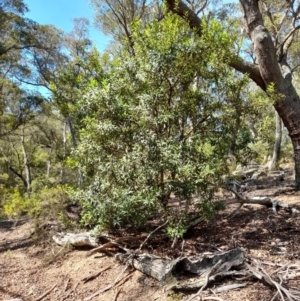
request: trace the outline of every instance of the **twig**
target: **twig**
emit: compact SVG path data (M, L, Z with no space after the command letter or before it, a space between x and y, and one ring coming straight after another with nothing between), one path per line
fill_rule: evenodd
M242 206L244 205L244 203L240 203L238 207L230 214L229 214L227 218L229 218L229 219L234 217Z
M73 288L73 289L70 290L67 295L62 298L62 301L66 300L70 295L72 293L75 291L79 284L79 281L78 281Z
M129 242L133 242L138 240L142 237L140 236L138 237L121 237L117 239L113 240L110 241L104 244L89 251L86 255L86 257L93 255L94 253L101 252L107 253L110 255L108 251L106 250L113 247L118 248L128 253L130 253L130 249L127 248L121 245L121 244L125 244Z
M176 244L178 240L178 239L179 238L175 237L172 243L171 248L173 249Z
M68 278L63 290L63 292L64 294L67 290L68 285L70 280L70 278ZM66 296L61 298L61 301L63 301L67 298L69 294L68 293L66 298Z
M79 284L79 280L74 287L74 289L72 291L74 292L77 288Z
M132 275L133 274L130 274L121 279L116 282L116 281L112 284L96 292L90 296L84 299L86 301L90 300L95 297L102 293L107 291L114 287L119 281L119 284L117 285L120 285L126 282Z
M123 285L127 280L128 282L128 279L132 277L133 270L132 272L122 279L120 281L117 285L114 286L116 287L120 287L118 286Z
M190 301L201 294L202 291L207 287L209 280L210 275L216 271L216 269L224 262L221 260L219 260L210 270L207 274L205 278L205 282L204 283L197 293L189 298L187 301Z
M221 301L225 301L221 298L219 297L204 297L203 300L212 300Z
M279 292L277 291L270 301L276 300L275 299L277 296ZM284 279L280 278L281 282L280 281L280 286L282 284L283 280Z
M39 301L43 299L45 297L58 285L56 284L53 286L43 294L41 296L34 300L35 301Z
M67 290L68 284L70 280L70 279L69 277L65 285L63 292L65 292Z
M270 276L276 273L277 273L282 270L288 266L288 264L285 264L281 266L270 274ZM287 270L288 272L289 267Z
M113 300L111 301L116 301L118 296L120 293L122 289L121 287L117 292Z
M153 234L168 224L169 220L168 220L161 225L156 228L156 229L149 233L145 240L142 242L138 250L138 251L142 251L141 250L143 247Z
M85 283L92 280L96 278L105 271L111 268L110 266L108 267L107 267L90 276L88 276L82 279L81 281L83 281Z
M83 300L88 301L102 293L106 291L111 289L112 288L119 282L124 279L126 279L129 275L125 277L122 279L119 278L124 274L124 273L128 267L128 265L127 263L125 267L113 283L103 289L101 289L97 291L88 297Z
M89 251L86 255L86 257L93 255L93 254L103 250L106 250L107 248L116 247L121 247L118 243L111 241L109 242L108 242L104 244Z
M185 241L183 238L181 248L181 253L179 258L180 258L183 256L184 252L184 249Z
M253 274L253 275L259 279L263 279L268 284L273 287L277 289L278 293L283 301L285 300L283 294L291 301L294 300L300 300L300 292L298 291L290 291L284 287L279 283L273 280L269 274L268 274L257 260L254 261L257 266L258 270L256 271L253 269L246 263L246 265L250 270Z

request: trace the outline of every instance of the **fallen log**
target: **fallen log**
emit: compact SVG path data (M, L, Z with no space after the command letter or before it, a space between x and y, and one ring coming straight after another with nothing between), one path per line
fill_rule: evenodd
M85 233L79 233L75 234L71 233L57 233L56 235L52 236L52 238L58 245L65 246L63 245L69 244L76 247L87 246L95 247L99 246L97 238L93 236L89 233L87 232L83 232Z
M88 256L93 254L99 251L107 249L107 248L115 246L120 248L126 250L125 246L133 247L134 246L138 246L137 242L145 237L145 235L142 235L134 237L133 236L121 237L114 239L111 238L107 235L103 234L96 237L91 234L92 233L86 232L81 233L58 233L51 238L59 245L63 246L69 244L75 247L89 246L97 249L91 250Z
M241 248L236 248L222 253L211 255L202 255L191 257L185 257L172 260L159 257L149 254L143 254L131 256L127 254L117 254L116 258L124 263L128 263L145 274L161 282L167 290L174 289L188 290L200 288L206 281L206 276L210 273L208 281L209 282L216 279L217 277L221 278L227 275L232 274L231 269L241 267L244 261L244 254ZM211 273L211 270L215 267L216 263L220 263L218 267ZM192 279L190 276L191 274L195 276Z
M282 202L276 199L273 199L269 197L255 197L249 198L251 197L245 197L234 189L227 189L229 190L235 194L236 198L236 199L226 201L225 203L226 205L231 204L251 204L262 205L268 207L272 207L274 214L277 215L279 210L282 209L288 212L293 216L300 215L300 211L297 209L288 204Z

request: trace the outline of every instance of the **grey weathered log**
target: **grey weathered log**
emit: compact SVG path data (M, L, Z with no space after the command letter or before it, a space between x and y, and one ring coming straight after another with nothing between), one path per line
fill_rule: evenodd
M119 254L115 257L122 262L129 262L132 266L145 274L154 278L162 283L166 289L196 289L202 286L206 282L205 277L215 265L217 262L221 261L220 265L211 275L208 280L210 281L215 279L219 275L223 277L229 274L231 269L241 266L244 261L244 255L242 249L237 248L222 253L209 255L202 255L191 257L187 257L179 258L174 260L166 259L149 254L145 254L130 256L123 254ZM188 277L184 278L187 273L188 275L195 274L193 278Z

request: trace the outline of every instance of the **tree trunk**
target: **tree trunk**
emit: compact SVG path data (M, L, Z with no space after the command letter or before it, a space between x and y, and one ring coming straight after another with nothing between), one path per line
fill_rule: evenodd
M75 150L77 147L77 143L76 134L71 121L69 116L67 119L67 120L71 135L73 146ZM79 169L78 172L78 186L81 186L83 184L84 178L82 173Z
M277 168L279 163L281 152L282 134L282 121L277 112L275 112L276 120L275 140L274 146L272 159L271 160L269 163L269 170L273 170Z
M283 53L278 59L276 49L273 43L271 36L265 27L263 21L259 8L259 0L240 0L246 29L248 35L251 39L258 65L251 64L238 56L229 63L230 66L243 73L247 73L252 80L266 92L269 85L274 85L274 92L279 96L274 106L284 125L288 131L293 145L295 165L295 188L298 192L300 188L300 99L292 82L292 72L287 62L287 53ZM201 35L201 23L197 15L193 12L180 0L165 0L169 9L187 20L192 28L196 28L199 35ZM281 45L283 49L287 49L286 45Z
M31 191L31 173L30 166L27 154L25 147L25 136L24 127L23 125L22 132L21 141L23 156L24 163L25 175L26 182L27 188L26 186L28 196L30 197Z
M279 99L275 102L274 106L278 114L287 128L293 144L295 165L295 187L297 191L300 190L300 105L300 99L292 83L292 74L284 56L278 64L278 59L276 54L276 50L274 46L270 35L266 28L264 27L261 14L259 10L258 1L248 0L240 0L244 13L244 18L248 33L250 36L254 46L254 50L256 55L261 76L267 87L272 84L274 84L275 92L279 94Z
M49 159L47 161L46 177L47 178L51 177L50 176L51 164L52 152L52 148L51 146L49 153Z
M67 137L66 133L67 127L67 122L66 118L64 122L63 133L63 157L61 169L60 174L60 179L61 183L64 183L65 169L65 162L64 162L66 158L66 147Z

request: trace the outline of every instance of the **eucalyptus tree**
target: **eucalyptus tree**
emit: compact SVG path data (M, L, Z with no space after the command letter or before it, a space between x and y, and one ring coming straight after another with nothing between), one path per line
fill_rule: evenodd
M298 65L293 65L292 57L294 53L293 49L297 44L300 26L300 5L299 1L287 1L283 2L250 0L240 0L240 6L243 16L245 32L251 41L255 58L255 63L251 62L240 56L233 51L229 61L228 65L240 72L246 74L264 91L268 91L268 88L273 87L273 92L280 96L274 102L274 106L282 120L289 133L293 146L295 165L295 189L300 191L300 99L292 76L296 72ZM193 10L191 10L185 2L180 0L166 0L166 4L170 10L188 21L190 27L195 28L200 37L202 33L202 27L200 19ZM264 19L262 13L264 11L269 20L268 25ZM267 27L271 24L270 31Z
M133 54L132 26L135 21L141 20L145 21L149 21L153 15L155 8L152 4L145 0L123 0L119 1L111 0L89 0L95 12L95 16L94 21L95 25L105 33L111 35L115 41L124 44L125 38L128 42L128 50ZM161 14L160 4L156 1L156 9L157 16L160 16Z
M55 165L66 158L61 155L63 147L63 124L55 114L54 102L48 102L46 96L35 92L36 87L44 87L51 92L51 83L55 82L59 68L66 65L70 59L67 55L65 37L62 31L51 25L41 25L25 17L28 8L22 0L5 0L0 2L0 135L1 153L3 157L1 164L1 172L10 176L6 184L16 184L19 180L24 187L23 191L31 192L33 183L40 179L42 183L58 183L59 174ZM55 180L50 181L51 175L55 175ZM61 131L59 135L57 129Z
M142 0L89 0L94 10L94 25L113 38L112 43L121 44L124 48L125 44L127 48L133 55L134 53L132 34L133 27L135 22L141 22L145 24L150 21L155 20L162 20L164 17L166 12L164 8L164 4L162 0L154 0L150 1ZM197 15L202 14L212 0L190 0L188 3L189 7L195 11ZM224 11L218 11L219 15L224 14ZM115 47L113 50L116 51Z
M4 0L0 6L0 53L1 77L12 79L18 82L29 83L36 86L41 85L46 85L45 82L49 82L49 69L53 68L53 64L61 64L63 57L61 50L62 41L62 32L53 26L47 25L41 25L23 16L29 10L22 0Z

